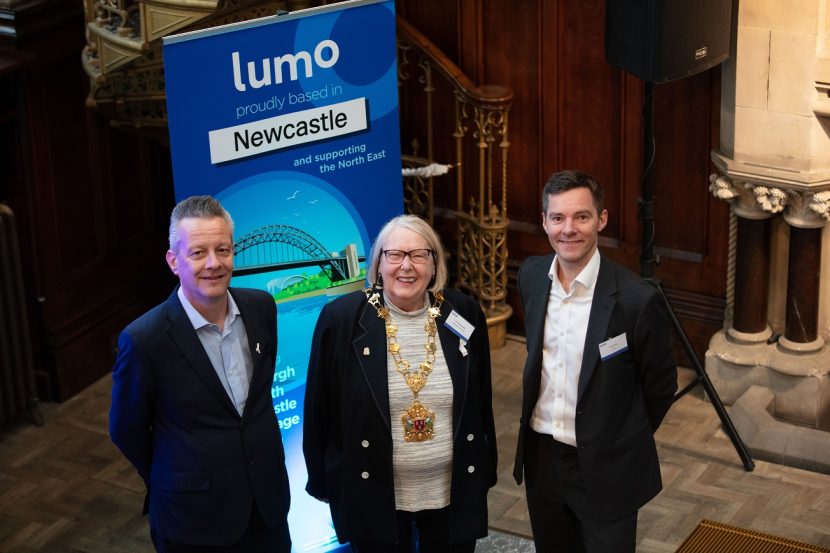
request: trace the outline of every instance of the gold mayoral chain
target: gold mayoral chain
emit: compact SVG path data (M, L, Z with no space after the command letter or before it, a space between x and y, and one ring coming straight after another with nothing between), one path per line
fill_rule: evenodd
M364 289L368 301L377 311L377 315L385 320L385 324L388 349L395 363L397 372L401 374L413 394L414 398L408 409L403 412L401 419L404 431L404 441L409 442L429 440L434 438L435 413L423 405L418 399L418 394L426 385L428 377L432 371L437 349L436 342L437 326L435 321L440 315L440 308L444 300L442 291L435 292L435 303L427 309L428 321L424 327L427 337L425 345L426 353L426 359L420 363L417 371L412 371L408 360L401 358L401 345L397 341L396 337L398 329L392 320L389 309L380 303L379 293L371 293L371 289Z

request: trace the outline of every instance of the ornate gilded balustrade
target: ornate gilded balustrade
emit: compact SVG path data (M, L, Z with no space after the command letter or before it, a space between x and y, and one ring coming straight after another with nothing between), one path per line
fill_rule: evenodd
M295 10L328 3L319 0L84 0L87 44L82 54L82 63L92 82L87 103L102 112L115 124L157 130L156 136L166 140L167 118L161 48L161 38L166 35L247 20L274 14L279 10Z
M108 0L97 0L92 5L95 11L95 22L100 26L106 28L111 32L117 33L120 37L130 37L135 36L135 29L136 17L139 7L138 3L134 1Z
M403 156L407 166L427 166L435 162L452 164L453 168L449 175L438 177L413 176L404 179L405 208L434 222L435 179L454 180L455 208L451 214L457 221L457 247L455 253L457 285L478 297L487 316L492 346L503 345L506 334L506 322L513 310L506 302L507 231L508 227L507 202L508 116L514 94L509 88L495 85L476 85L430 41L401 17L397 22L399 75L402 91L402 110L406 111L406 104L416 104L421 128L416 130L423 140L413 139L410 145L413 154ZM453 121L448 134L436 133L436 127L446 128L441 119L449 105ZM444 152L450 159L436 159L436 149ZM408 132L405 119L402 135Z

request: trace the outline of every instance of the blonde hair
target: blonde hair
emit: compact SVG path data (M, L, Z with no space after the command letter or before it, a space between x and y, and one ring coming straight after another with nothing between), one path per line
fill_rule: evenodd
M427 243L427 247L432 250L435 269L434 279L429 288L430 293L441 290L447 286L448 274L444 249L439 236L427 222L415 215L400 215L389 220L381 229L371 249L370 260L367 270L367 281L374 287L378 282L380 260L384 243L391 233L398 228L405 228L421 236Z

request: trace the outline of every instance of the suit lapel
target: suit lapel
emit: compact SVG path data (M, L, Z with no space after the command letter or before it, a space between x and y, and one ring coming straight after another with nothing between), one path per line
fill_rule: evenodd
M579 404L589 381L599 361L599 344L606 339L608 327L614 307L616 303L617 285L613 267L600 257L600 265L590 313L583 352L583 356L578 385L577 405Z
M263 319L258 315L256 306L236 290L229 289L235 301L245 324L247 338L252 361L252 373L249 388L249 399L253 391L262 389L263 386L270 390L272 383L267 380L273 377L273 367L266 366L267 362L276 358L267 354L277 345L272 343L272 339L268 332L267 327L262 324Z
M225 390L204 349L189 318L183 308L175 290L166 303L166 315L169 322L168 333L180 351L185 360L194 372L205 384L208 388L228 409L237 414L236 409Z
M529 352L529 355L538 356L541 367L541 352L544 341L544 327L552 283L548 273L554 256L546 256L543 263L539 266L537 271L531 272L532 279L525 288L529 296L525 302L526 315L525 313L527 332L533 332L536 338L532 341L535 351Z
M453 387L453 418L455 425L453 436L457 434L458 427L462 419L461 414L465 405L469 374L469 355L463 356L460 350L460 338L451 331L445 324L446 319L453 310L453 305L445 301L441 308L441 313L436 322L442 351L447 364ZM487 332L487 328L482 329L476 328L473 332Z
M524 374L525 390L523 405L523 418L528 421L530 414L539 396L542 367L542 352L544 344L544 327L552 283L548 275L551 264L554 256L551 254L540 259L537 267L531 267L527 274L528 282L522 284L525 315L525 325L529 347L526 369L530 374Z
M367 301L362 311L359 322L362 333L357 336L353 343L354 352L360 364L363 373L375 403L387 427L391 431L387 367L387 345L384 320L377 316L376 310Z

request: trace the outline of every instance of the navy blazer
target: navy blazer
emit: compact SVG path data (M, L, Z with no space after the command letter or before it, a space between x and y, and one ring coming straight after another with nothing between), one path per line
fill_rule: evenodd
M147 487L150 523L157 533L171 541L199 545L227 545L240 539L248 524L254 500L267 524L273 527L285 521L290 501L282 441L270 393L274 373L277 346L275 302L270 295L259 290L230 288L244 321L254 366L244 413L240 416L217 375L175 291L164 303L143 314L120 334L113 374L112 403L110 414L110 433L112 440L141 475Z
M663 300L655 288L633 273L602 256L589 318L577 395L575 428L579 461L589 497L600 515L609 519L620 518L635 511L658 493L662 486L658 458L653 435L672 403L677 387L676 365L671 352L671 326L668 321ZM519 270L519 288L524 308L528 355L523 374L523 398L514 474L517 483L521 483L523 474L524 438L540 392L544 327L551 285L548 275L554 255L528 257ZM626 335L628 351L604 361L600 357L599 344L622 333Z
M334 300L322 310L314 333L306 386L303 447L308 474L307 490L310 495L328 500L338 538L341 543L352 540L394 544L397 538L392 449L392 432L388 391L387 346L384 321L368 303L363 292L357 291ZM485 317L478 303L456 290L447 289L437 324L441 347L449 369L453 387L453 450L450 519L451 543L470 541L487 535L487 490L496 483L497 453L493 416L488 331ZM463 356L459 349L459 338L445 326L446 317L454 310L475 326L467 346L468 356Z

